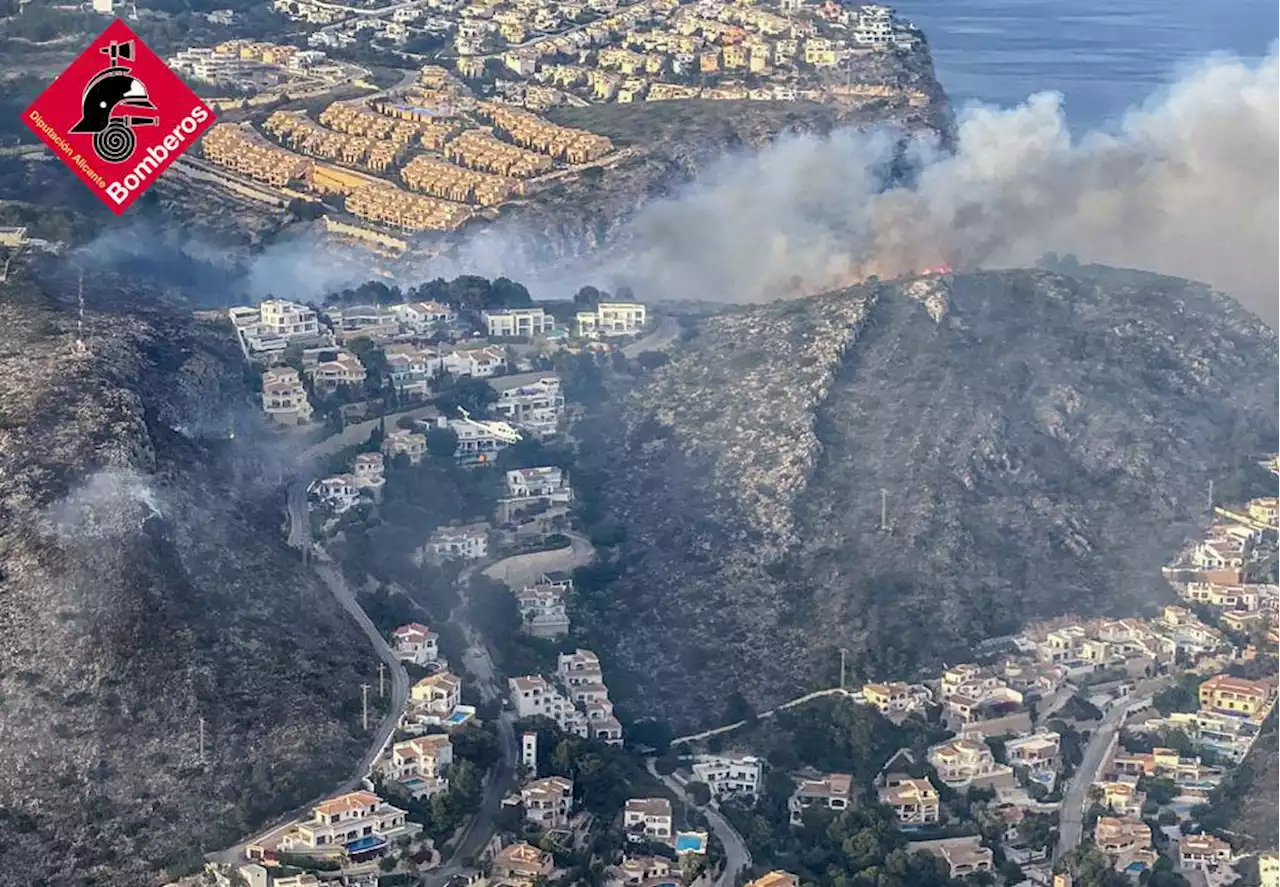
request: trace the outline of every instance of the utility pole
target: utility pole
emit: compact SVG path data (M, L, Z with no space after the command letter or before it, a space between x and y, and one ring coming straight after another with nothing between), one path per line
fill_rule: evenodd
M1214 507L1214 483L1211 478L1208 483L1208 512L1212 515Z
M198 744L199 750L198 754L199 758L199 762L203 765L205 761L205 717L198 717L198 733L199 737Z
M360 685L362 690L362 725L364 730L368 731L368 709L367 704L368 696L368 692L370 685L366 683Z
M385 663L379 661L379 698L383 698L385 695Z
M887 490L881 488L880 492L881 498L881 509L880 526L879 528L881 532L887 532L889 528L887 522Z
M846 683L846 661L847 651L844 647L839 648L840 658L840 689L844 690Z

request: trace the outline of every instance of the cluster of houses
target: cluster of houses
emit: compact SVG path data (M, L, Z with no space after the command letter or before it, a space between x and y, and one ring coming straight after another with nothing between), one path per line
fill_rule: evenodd
M351 472L324 478L313 482L308 491L335 514L342 514L354 507L366 496L373 501L379 501L386 484L384 455L378 452L365 452L353 456Z
M279 425L293 426L310 424L314 414L304 377L316 393L329 393L343 386L364 387L369 370L348 346L358 339L376 342L386 361L386 382L402 401L429 398L433 381L443 375L488 379L498 397L492 409L495 419L539 440L555 434L565 412L560 380L552 373L510 374L533 363L513 357L506 346L482 341L460 341L455 344L438 344L441 337L457 340L466 336L453 307L436 302L413 302L388 306L364 305L318 309L281 299L267 299L258 305L231 308L228 312L246 359L269 365L262 379L262 410ZM578 312L570 329L557 326L553 317L540 307L483 311L480 319L488 336L497 340L538 340L576 351L582 346L569 343L640 334L649 321L645 305L632 302L603 302L590 311ZM464 419L441 420L435 424L453 427L460 437L459 457L478 462L517 439L498 434L496 447L488 441L490 431ZM300 356L302 370L283 364L286 352Z
M622 745L622 726L614 714L607 687L603 681L599 658L591 651L579 649L571 653L560 654L554 679L550 680L540 675L528 675L510 678L508 682L510 697L519 718L540 716L551 719L564 731L585 738L597 739L610 745Z

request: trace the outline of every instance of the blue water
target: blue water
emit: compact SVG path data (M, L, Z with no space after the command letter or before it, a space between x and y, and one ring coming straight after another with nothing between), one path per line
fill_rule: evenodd
M1262 58L1280 34L1276 0L887 0L902 16L915 22L925 31L931 47L937 76L957 107L971 99L1007 106L1019 103L1032 93L1051 89L1064 94L1067 113L1074 133L1100 126L1142 101L1206 55L1224 51L1252 59Z
M380 836L374 835L359 837L356 841L351 842L346 845L346 850L352 853L357 853L376 848L385 844L386 840Z

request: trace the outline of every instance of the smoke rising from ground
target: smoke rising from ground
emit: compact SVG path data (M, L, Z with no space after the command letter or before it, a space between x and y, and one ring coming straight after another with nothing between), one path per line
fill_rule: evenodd
M610 270L633 279L636 290L743 302L774 298L796 287L810 293L875 273L887 278L945 263L963 268L1029 266L1044 252L1075 253L1081 260L1150 270L1204 281L1236 296L1274 325L1277 311L1277 169L1280 164L1280 131L1277 57L1274 52L1257 66L1226 58L1210 59L1146 105L1128 113L1113 130L1072 139L1058 94L1038 94L1016 109L970 108L960 113L956 153L947 155L922 142L912 146L919 172L913 185L880 191L876 172L889 161L893 143L883 136L850 133L786 139L751 157L726 161L684 194L645 206L631 224L631 252Z
M150 478L132 469L104 469L93 474L65 497L52 505L45 516L48 526L61 542L85 542L91 540L119 540L140 530L148 519L162 515L160 501Z

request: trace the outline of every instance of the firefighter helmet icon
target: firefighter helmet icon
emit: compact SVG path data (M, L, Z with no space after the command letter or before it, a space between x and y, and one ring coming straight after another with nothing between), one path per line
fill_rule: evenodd
M137 146L133 127L158 124L159 118L155 116L116 113L120 109L158 110L151 101L144 83L132 75L131 69L121 62L132 62L134 58L134 41L113 42L99 50L109 56L110 64L89 80L83 94L81 119L69 132L91 135L94 152L102 161L115 164L128 161Z

